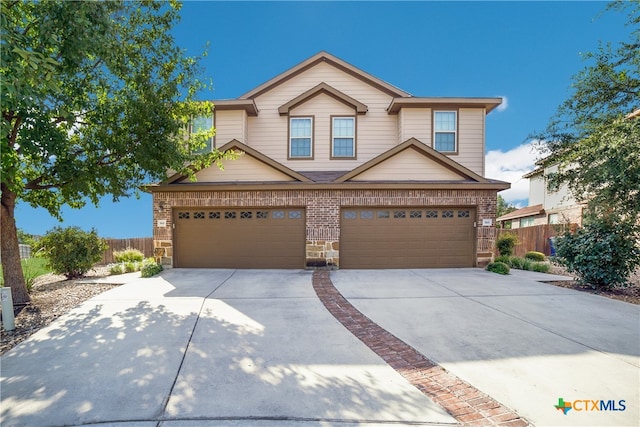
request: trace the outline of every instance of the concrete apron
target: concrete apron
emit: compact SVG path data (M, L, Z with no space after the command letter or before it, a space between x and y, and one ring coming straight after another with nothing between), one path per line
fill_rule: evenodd
M510 276L501 276L478 269L438 270L334 271L331 275L332 283L355 307L375 322L455 375L496 399L536 425L573 426L636 426L640 418L638 408L640 384L640 310L634 305L541 283L536 280L554 280L553 276L513 270ZM566 415L555 408L560 397L566 402L599 400L616 402L616 409L621 409L619 400L625 400L626 410L595 411L592 403L579 402Z
M2 400L0 422L2 426L55 426L100 423L141 427L161 425L169 426L304 425L359 425L402 422L435 425L456 424L455 420L411 385L342 327L319 302L311 286L311 271L170 270L155 278L138 280L105 293L85 303L9 352L2 359Z

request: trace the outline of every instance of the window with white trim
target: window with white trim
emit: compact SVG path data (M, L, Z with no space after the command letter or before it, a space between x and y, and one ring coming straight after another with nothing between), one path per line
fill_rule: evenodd
M437 151L444 152L457 152L457 111L434 111L434 147Z
M313 121L312 117L290 117L289 148L289 158L312 158L313 130Z
M535 221L535 218L533 217L526 217L520 219L520 228L533 226Z
M333 117L332 122L332 157L337 158L343 157L346 158L351 158L355 157L355 117Z
M206 132L210 131L213 127L213 116L200 116L192 118L191 127L190 131L193 134L200 132ZM213 137L211 137L206 140L206 145L202 147L195 151L197 153L204 153L211 152L213 148Z

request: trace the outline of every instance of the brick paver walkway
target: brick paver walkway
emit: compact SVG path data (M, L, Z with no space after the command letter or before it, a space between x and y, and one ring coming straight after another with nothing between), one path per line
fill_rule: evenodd
M334 286L331 281L329 271L316 271L313 275L313 287L320 300L336 319L387 363L423 393L446 410L460 422L466 425L489 426L507 426L520 427L529 426L528 422L516 413L445 370L399 339L373 322L349 303Z

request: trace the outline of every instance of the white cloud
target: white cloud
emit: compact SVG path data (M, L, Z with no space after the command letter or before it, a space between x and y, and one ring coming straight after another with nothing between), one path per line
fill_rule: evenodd
M514 203L519 207L525 206L529 195L529 180L521 177L525 174L535 169L535 161L541 157L539 152L532 143L526 143L513 148L505 152L501 150L493 150L486 153L485 158L485 163L486 167L485 176L489 178L497 179L511 183L511 188L498 193L509 203Z
M496 109L497 112L501 112L505 111L508 107L508 98L505 96L499 96L502 98L502 102Z

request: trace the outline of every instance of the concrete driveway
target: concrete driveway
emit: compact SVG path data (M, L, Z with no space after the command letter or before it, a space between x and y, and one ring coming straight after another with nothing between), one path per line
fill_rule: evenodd
M336 321L317 298L311 284L312 271L181 270L168 270L158 278L138 280L105 293L87 302L3 356L0 419L1 426L65 426L103 423L110 426L199 426L376 425L387 422L445 425L455 424L456 420L411 385Z
M333 284L351 304L379 325L455 375L509 407L537 426L637 426L639 421L640 383L640 311L638 306L541 283L537 280L549 280L552 276L512 269L510 276L502 276L476 269L431 269L427 270L351 271L342 269L331 274ZM622 409L619 401L624 399L625 411L594 411L592 400L615 401L615 409ZM554 408L560 397L566 402L580 401L566 415Z
M174 269L152 279L139 279L92 299L2 356L0 424L4 426L57 426L97 424L122 427L341 425L450 425L458 423L351 334L324 308L312 288L311 271L194 270ZM640 316L639 307L536 282L550 276L518 271L506 277L476 269L432 270L335 271L329 276L340 292L363 314L454 374L513 409L536 425L637 425L639 396ZM581 400L626 400L626 411L579 411L580 403L566 415L554 408L562 397L566 403Z

